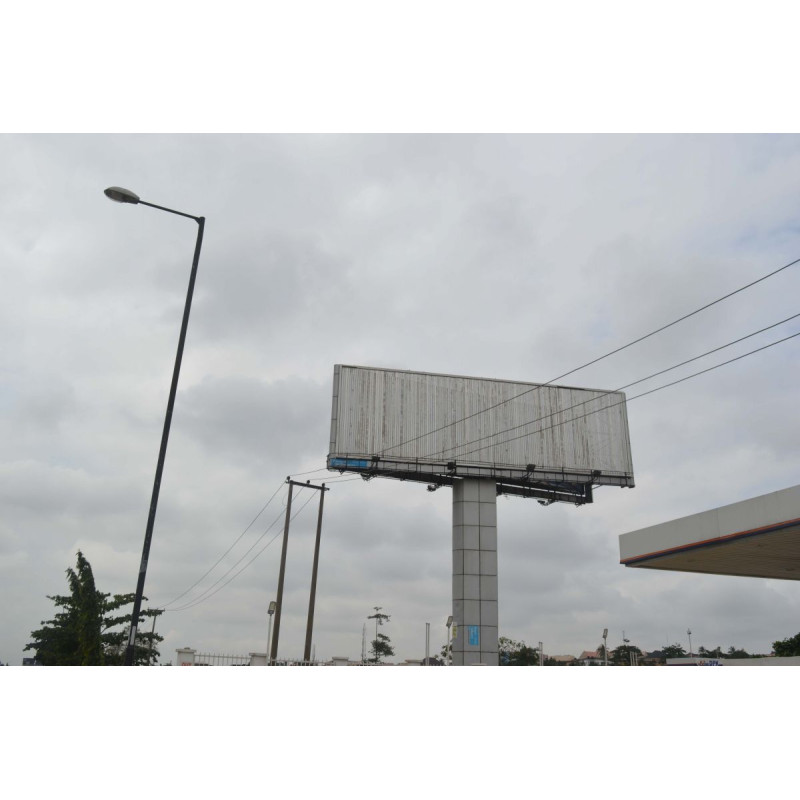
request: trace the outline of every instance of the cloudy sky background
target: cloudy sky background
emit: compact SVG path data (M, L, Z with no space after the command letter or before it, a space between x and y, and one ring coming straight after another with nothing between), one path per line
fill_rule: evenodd
M276 592L287 475L328 481L314 632L315 656L360 658L363 626L375 605L392 616L386 628L399 660L424 656L425 622L432 625L432 650L442 646L450 607L451 492L385 480L335 480L323 469L328 445L333 364L342 363L535 382L550 380L800 257L800 136L786 135L19 135L0 136L2 230L0 413L0 569L6 612L0 626L0 661L20 663L30 632L53 613L47 594L63 593L78 548L88 557L101 591L133 592L196 231L195 222L149 208L114 204L102 195L108 185L126 186L148 201L207 218L206 229L146 584L150 604L168 609L158 622L163 662L174 661L176 647L239 655L266 649L267 605ZM619 566L618 534L797 484L800 471L798 344L793 340L628 405L636 489L598 489L594 504L579 508L508 498L498 499L500 633L559 654L595 649L606 626L612 648L625 636L645 650L672 643L718 646L768 653L774 640L797 634L800 599L796 583L636 570ZM800 290L798 265L641 344L569 377L565 384L613 389L795 314ZM317 504L316 492L291 527L280 643L282 656L302 655ZM634 395L800 330L795 321L630 391ZM310 494L301 490L292 504L298 510ZM179 599L232 546L218 566Z

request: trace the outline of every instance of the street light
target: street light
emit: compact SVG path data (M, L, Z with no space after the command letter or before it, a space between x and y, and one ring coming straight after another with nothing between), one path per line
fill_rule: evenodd
M430 665L430 623L426 621L425 655L425 665L428 666Z
M689 638L689 652L690 658L693 658L692 646L691 641L691 633L692 633L690 629L687 629L687 634Z
M604 665L607 666L608 664L608 658L607 641L608 629L604 628L602 637L604 641Z
M270 665L271 658L270 657L271 640L272 630L272 619L276 609L277 604L276 601L270 601L268 608L269 625L268 626L267 655L267 665Z
M445 665L451 665L451 628L454 620L453 615L449 615L446 622L447 634L447 644L445 652Z
M198 231L175 362L156 470L134 602L130 632L125 654L124 665L131 666L134 662L134 649L152 536L174 404L177 388L192 299L204 229L205 218L195 216L144 201L131 191L120 187L109 187L103 191L107 197L116 202L131 204L140 204L192 219L198 223Z

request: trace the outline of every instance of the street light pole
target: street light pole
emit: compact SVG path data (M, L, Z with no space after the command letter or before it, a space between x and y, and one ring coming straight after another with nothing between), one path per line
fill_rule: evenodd
M268 608L268 614L269 622L268 627L267 650L267 665L271 665L271 649L272 627L272 619L276 609L276 601L270 601Z
M109 199L123 203L140 204L192 219L198 223L198 231L178 345L162 435L140 565L129 636L125 654L124 665L129 666L134 664L135 643L155 518L174 405L177 389L191 305L203 236L205 219L141 200L135 193L120 187L109 187L104 192Z
M430 665L430 623L426 621L425 655L425 665L428 666Z
M453 615L449 615L446 622L447 634L447 644L445 652L445 665L447 666L451 665L451 628L454 619Z

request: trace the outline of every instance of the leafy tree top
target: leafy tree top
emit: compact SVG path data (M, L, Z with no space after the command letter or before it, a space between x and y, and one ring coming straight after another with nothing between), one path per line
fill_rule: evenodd
M30 633L32 641L23 649L35 651L36 662L46 666L81 666L121 664L128 630L112 630L121 626L130 627L132 615L115 613L134 602L134 593L109 595L97 590L90 564L81 551L77 551L76 569L68 568L66 572L70 594L49 596L58 610L53 619L40 622L43 627ZM137 632L136 663L155 663L159 656L156 644L164 639L160 634ZM147 610L140 613L140 624L144 617L160 614L159 610Z
M518 642L507 637L499 637L498 642L498 657L499 665L504 666L538 666L540 661L538 648L534 648L526 645L524 641Z
M681 645L676 643L671 645L665 645L661 648L662 654L664 658L679 658L684 657L688 654Z
M367 617L369 619L376 619L376 625L383 625L385 620L387 623L390 619L390 615L380 613L382 607L373 607L376 613Z
M773 650L776 656L783 657L800 656L800 632L793 637L773 642Z

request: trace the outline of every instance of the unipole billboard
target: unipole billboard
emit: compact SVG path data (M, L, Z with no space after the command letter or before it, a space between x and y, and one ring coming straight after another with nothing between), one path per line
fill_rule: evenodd
M533 497L546 506L553 502L592 503L594 486L634 487L625 397L621 392L354 366L335 365L330 444L327 464L330 469L361 474L363 478L384 477L426 483L431 491L443 486L453 487L452 664L498 664L497 494Z

